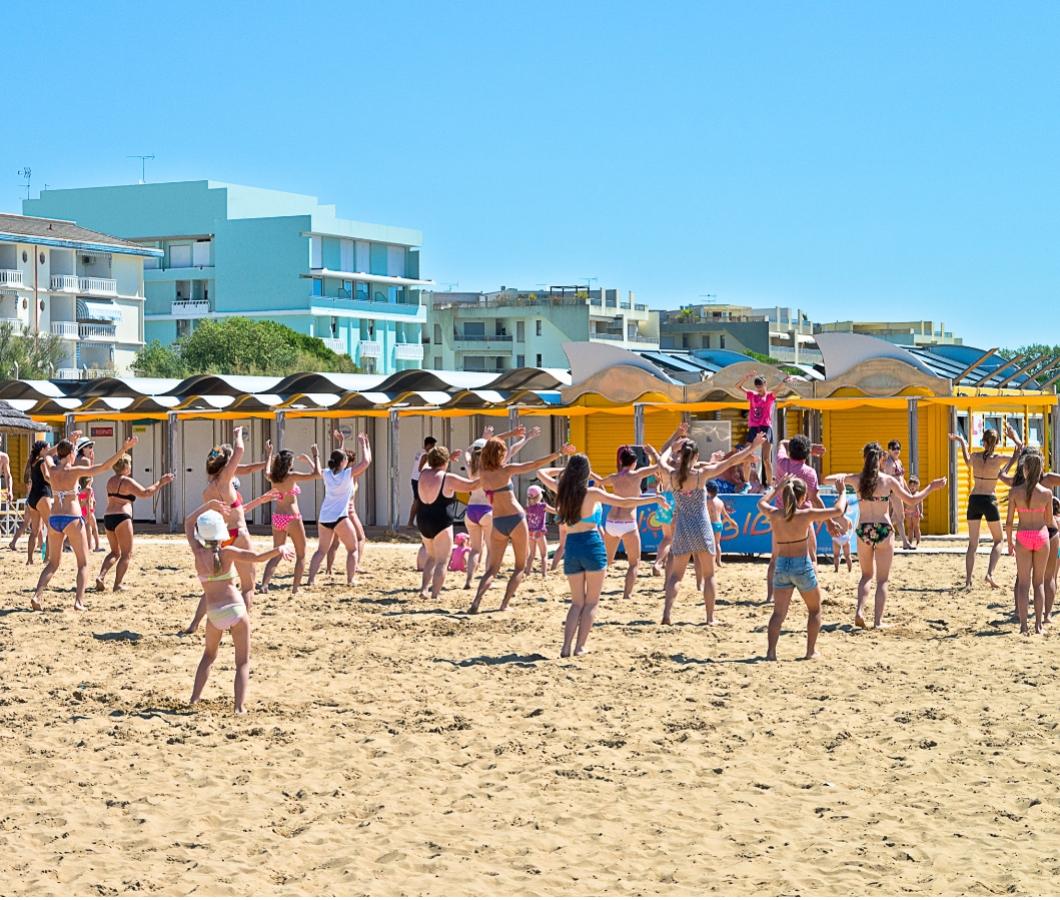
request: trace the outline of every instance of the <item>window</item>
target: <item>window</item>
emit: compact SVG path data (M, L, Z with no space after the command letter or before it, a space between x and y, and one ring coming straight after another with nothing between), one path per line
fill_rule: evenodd
M434 370L440 370L443 368L442 363L442 356L434 356Z
M542 356L540 353L536 355L536 368L542 368Z
M189 334L191 329L190 327L191 323L190 320L182 320L178 319L176 322L176 335L178 339L185 337Z
M193 265L198 266L207 266L211 265L211 241L207 240L200 240L195 242L192 252L192 257Z
M464 334L474 339L476 337L485 337L485 322L478 321L480 322L464 322Z
M433 327L433 343L437 345L442 345L442 333L440 324L435 323Z
M485 357L479 356L468 356L463 358L463 367L465 371L472 371L481 372L486 371L485 364Z
M170 245L170 267L175 268L190 267L192 264L192 245L189 243L185 244L176 244Z
M525 354L519 354L516 358L516 364L518 368L525 367Z
M519 342L525 342L525 321L518 321L516 324L516 340Z
M710 349L711 345L711 337L708 333L704 338L704 342L703 346L707 349Z
M538 319L535 323L535 332L538 337L542 336L542 320Z
M313 269L318 269L323 267L322 262L322 238L319 236L311 236L311 256L310 267Z
M330 322L331 337L334 338L338 336L338 317L331 317Z
M720 334L719 339L719 349L725 349L726 345L725 336Z
M367 302L370 300L370 294L368 282L357 281L354 286L355 288L355 297L358 301Z
M323 279L313 278L315 279L311 279L312 291L312 296L318 297L323 295Z

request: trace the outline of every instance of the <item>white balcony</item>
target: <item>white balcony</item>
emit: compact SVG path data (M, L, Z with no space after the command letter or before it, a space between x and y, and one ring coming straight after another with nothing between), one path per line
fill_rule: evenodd
M0 287L12 287L23 286L23 273L16 270L12 270L0 269Z
M346 343L343 339L326 337L320 339L328 349L337 354L342 355L346 353Z
M210 302L207 300L187 300L180 299L171 302L171 316L183 318L194 318L208 315L210 311Z
M116 338L116 326L112 324L96 324L78 323L77 327L79 336L83 340L87 341L106 342L113 342Z
M50 289L53 291L61 291L75 293L79 290L79 279L73 275L53 274L50 278Z
M22 332L24 325L23 321L16 317L0 317L0 326L8 325L12 327L14 333L18 334Z
M117 295L117 284L115 279L96 277L80 277L78 289L80 293L105 295Z
M52 321L50 325L50 333L62 338L72 340L77 340L79 336L78 329L78 323L73 321Z
M55 378L61 380L80 380L80 371L76 368L58 368L55 373Z
M382 346L380 342L376 341L362 341L359 343L360 349L360 355L363 357L369 357L378 358L382 356Z
M422 361L424 357L424 349L422 344L404 343L398 343L396 346L396 359L408 361Z

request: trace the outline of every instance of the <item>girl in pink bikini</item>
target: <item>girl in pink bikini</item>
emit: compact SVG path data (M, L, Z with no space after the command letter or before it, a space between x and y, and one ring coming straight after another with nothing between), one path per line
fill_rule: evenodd
M1025 482L1010 491L1006 525L1010 554L1015 552L1017 567L1017 607L1021 634L1029 635L1028 620L1029 595L1033 587L1035 615L1035 633L1042 634L1045 596L1044 583L1049 563L1050 547L1049 527L1053 526L1052 492L1041 485L1043 470L1043 459L1039 452L1028 452L1020 463ZM1019 516L1018 528L1013 534L1013 522L1016 512Z
M311 467L309 472L294 471L293 467L295 460L294 452L284 449L273 457L271 451L266 465L265 476L279 496L274 502L272 517L272 534L275 547L284 547L289 536L293 545L295 563L291 591L292 595L298 594L304 569L307 539L297 498L301 493L300 482L321 478L322 474L317 444L310 447L310 455L300 455ZM279 562L279 557L273 557L266 566L261 583L262 594L268 592L272 577Z

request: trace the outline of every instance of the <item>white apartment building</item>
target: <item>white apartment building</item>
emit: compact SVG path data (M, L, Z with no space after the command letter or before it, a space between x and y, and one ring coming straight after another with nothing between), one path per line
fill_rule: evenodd
M497 372L519 367L567 368L569 364L562 344L571 341L602 341L630 350L657 350L659 346L659 314L636 302L633 292L576 285L528 291L502 287L499 291L480 293L434 293L430 299L424 359L425 368L465 371Z
M86 229L69 221L0 213L0 323L10 323L19 334L53 334L61 339L65 354L54 377L71 379L130 373L135 356L143 344L144 260L162 255L159 251Z

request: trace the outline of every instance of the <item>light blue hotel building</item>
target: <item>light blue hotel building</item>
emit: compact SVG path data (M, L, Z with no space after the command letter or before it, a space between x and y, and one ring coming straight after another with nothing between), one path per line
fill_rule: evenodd
M145 339L169 343L192 330L198 321L236 315L277 321L299 332L321 338L334 352L349 354L363 372L383 374L422 366L426 308L421 288L432 283L420 278L419 252L422 236L417 230L339 219L334 206L320 204L315 197L210 181L191 181L42 191L39 199L23 201L25 215L63 218L163 251L161 258L148 260L144 272L145 295L144 316Z

